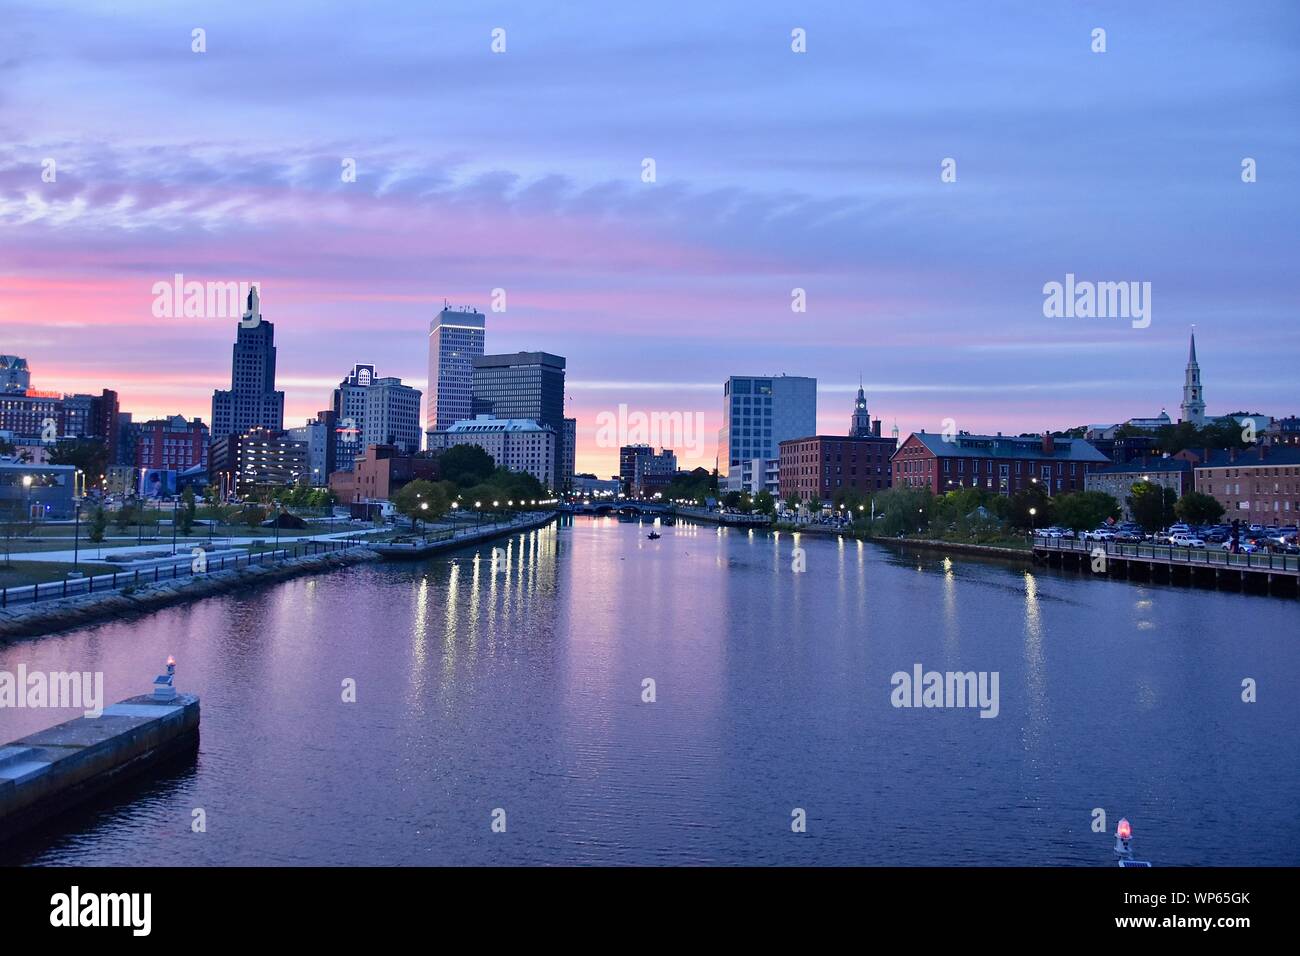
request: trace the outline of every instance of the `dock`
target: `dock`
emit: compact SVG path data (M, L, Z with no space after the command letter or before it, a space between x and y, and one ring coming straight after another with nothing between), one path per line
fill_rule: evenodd
M1100 574L1207 587L1226 587L1241 590L1255 589L1266 593L1293 597L1300 593L1300 556L1268 553L1235 554L1218 549L1186 548L1164 545L1091 541L1035 536L1033 547L1034 560L1050 566L1074 567Z
M7 839L125 780L140 775L158 763L197 748L200 713L199 697L178 693L169 700L142 694L105 707L101 716L77 718L0 746L0 841Z

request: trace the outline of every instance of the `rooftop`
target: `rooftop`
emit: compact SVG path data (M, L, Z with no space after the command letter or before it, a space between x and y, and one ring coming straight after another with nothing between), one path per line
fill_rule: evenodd
M1042 437L1020 437L977 435L961 433L946 439L942 433L919 432L912 435L937 457L990 458L1008 459L1012 458L1109 463L1109 459L1092 445L1082 439L1053 437L1053 452L1044 452Z

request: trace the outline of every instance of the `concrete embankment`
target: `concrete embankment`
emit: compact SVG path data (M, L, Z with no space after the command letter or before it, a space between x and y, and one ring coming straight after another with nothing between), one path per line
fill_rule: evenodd
M299 557L268 565L253 565L237 569L215 570L193 576L104 592L45 601L0 609L0 641L39 636L106 619L155 610L167 606L260 583L268 583L379 559L379 555L368 547L360 546L353 549Z
M874 543L892 546L958 553L1017 560L1032 563L1035 558L1031 550L939 540L935 539L893 538L874 537L864 539Z
M10 837L166 759L197 748L200 714L198 696L178 694L171 701L160 701L149 695L131 698L105 708L100 717L80 717L0 747L0 841Z
M676 516L705 523L717 524L730 527L749 527L761 529L772 529L772 520L764 515L753 515L725 514L714 511L705 511L688 508L676 508L672 510Z
M389 560L413 560L423 558L439 552L459 549L499 537L522 531L531 530L553 522L558 516L557 512L531 516L509 524L492 525L446 538L426 539L403 543L377 543L372 547L383 558Z

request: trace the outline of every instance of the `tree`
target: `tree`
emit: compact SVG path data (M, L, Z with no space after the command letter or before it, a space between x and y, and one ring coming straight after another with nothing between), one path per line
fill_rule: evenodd
M247 503L240 514L240 520L251 530L256 530L267 518L268 514L267 510L257 505Z
M463 488L486 482L495 472L496 464L492 457L480 446L469 444L460 444L443 451L438 461L442 478Z
M1154 533L1172 523L1177 496L1173 489L1145 481L1139 481L1131 484L1130 495L1126 497L1125 503L1133 519L1145 533Z
M743 494L739 491L729 491L723 496L722 503L723 507L730 510L738 510L743 500Z
M450 508L451 497L445 484L419 479L404 484L392 501L399 512L411 518L414 525L421 521L433 521L445 515Z
M1225 513L1225 508L1219 501L1210 495L1195 491L1190 491L1177 501L1176 510L1178 517L1190 524L1210 524L1218 522Z
M770 516L775 514L775 500L772 494L766 490L762 490L754 499L753 507L755 511Z
M1034 528L1051 526L1053 519L1053 500L1040 483L1030 483L1029 485L1011 495L1007 505L1005 517L1009 526L1016 529L1028 530ZM1034 513L1030 514L1031 508Z
M123 501L121 505L114 515L113 523L119 533L124 533L129 526L134 522L134 511L137 504L132 500Z
M797 494L792 493L786 498L784 503L786 511L797 512L801 504L801 500Z
M102 506L97 505L93 510L89 524L88 539L92 542L98 544L103 542L108 522L107 516Z
M1058 496L1054 499L1055 517L1056 523L1076 531L1095 528L1103 524L1109 519L1117 519L1121 513L1118 502L1109 494L1097 491L1084 491Z
M183 496L183 506L181 510L179 521L179 529L182 535L189 536L192 530L196 514L196 502L192 487L186 487Z
M51 448L48 453L49 463L57 465L73 465L84 473L88 482L93 483L103 479L107 468L107 449L105 444L99 440L78 438L70 441L61 441Z

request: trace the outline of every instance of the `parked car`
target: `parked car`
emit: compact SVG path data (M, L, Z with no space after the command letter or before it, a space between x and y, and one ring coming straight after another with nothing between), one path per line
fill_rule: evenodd
M1170 544L1175 547L1196 548L1201 548L1205 547L1205 540L1188 533L1178 533L1170 536Z
M1114 540L1121 543L1140 543L1146 539L1140 530L1122 530L1115 533Z
M1251 542L1243 540L1239 543L1238 552L1245 554L1252 554L1262 550L1260 546ZM1222 544L1221 549L1226 552L1232 551L1232 544L1230 541Z

